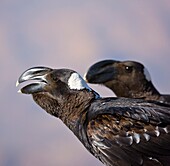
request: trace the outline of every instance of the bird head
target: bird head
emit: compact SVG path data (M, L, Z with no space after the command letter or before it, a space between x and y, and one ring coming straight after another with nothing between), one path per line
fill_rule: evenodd
M27 85L23 87L18 91L25 94L43 93L47 92L51 94L52 95L56 90L57 92L61 91L61 93L68 91L68 92L74 90L81 90L85 89L91 91L91 89L86 83L80 75L76 72L72 70L68 69L53 69L46 67L33 67L22 73L17 82L17 86L22 83L25 82L34 81L33 83L31 82Z
M103 60L92 65L88 70L84 77L87 82L92 83L97 83L101 84L112 80L123 81L123 79L127 79L126 80L134 78L142 79L146 79L147 81L151 81L151 79L150 75L148 71L141 63L133 61L125 61L107 60Z
M107 60L103 60L92 65L88 70L84 77L85 79L88 83L105 85L107 87L113 90L114 93L119 97L131 97L129 93L131 93L131 91L136 90L140 91L140 88L145 88L146 86L147 85L151 83L151 79L150 75L148 71L141 63L133 61L123 61Z
M80 105L84 102L90 98L92 98L96 95L79 74L73 70L67 69L53 69L46 67L34 67L29 69L22 73L17 82L17 85L26 82L24 83L28 83L20 89L19 92L26 94L32 94L33 98L38 105L39 105L49 113L58 117L66 108L63 107L69 107L70 104L73 104L76 108L76 105ZM81 97L81 100L77 99Z

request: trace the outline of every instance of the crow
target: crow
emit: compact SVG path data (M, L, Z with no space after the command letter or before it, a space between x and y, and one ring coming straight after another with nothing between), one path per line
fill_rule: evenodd
M40 107L53 116L60 119L75 135L79 139L89 152L101 161L104 165L109 166L159 166L163 165L168 166L167 162L170 156L170 105L154 101L148 101L140 99L120 98L113 97L111 98L101 98L100 95L90 88L85 81L76 71L69 69L53 69L46 67L34 67L25 71L18 79L17 84L26 83L20 88L19 92L32 95L33 99Z
M99 84L103 85L107 87L113 91L117 97L138 98L140 98L148 100L157 100L162 102L166 102L170 103L170 95L168 95L160 94L158 90L155 87L152 82L151 77L148 71L144 65L138 62L132 61L124 61L108 60L104 60L96 63L92 65L84 76L85 80L89 83L95 84Z

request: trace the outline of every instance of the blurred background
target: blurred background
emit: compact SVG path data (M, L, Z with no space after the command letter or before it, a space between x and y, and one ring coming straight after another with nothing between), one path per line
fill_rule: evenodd
M7 166L85 166L89 165L102 166L102 164L89 153L67 127L59 120L49 115L33 102L31 96L18 94L15 85L17 79L23 71L34 66L46 66L56 68L70 68L76 70L83 76L89 66L98 61L106 59L127 60L135 60L143 63L147 68L157 89L163 93L170 93L170 0L164 0L137 1L88 0L84 1L80 0L28 0L0 0L0 70L1 74L0 91L0 166ZM94 86L89 85L103 96L113 96L112 92L104 87Z

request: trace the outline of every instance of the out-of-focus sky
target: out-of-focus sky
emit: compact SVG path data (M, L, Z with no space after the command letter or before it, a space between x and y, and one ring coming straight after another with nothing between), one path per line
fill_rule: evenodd
M102 164L89 153L72 133L61 121L49 115L33 102L31 96L18 94L15 85L16 80L23 71L31 67L39 65L47 66L55 68L71 68L83 75L90 65L100 60L106 59L127 60L135 60L143 63L148 69L155 85L161 93L170 93L170 0L152 0L136 1L90 0L83 1L79 0L11 0L0 0L0 69L1 73L0 90L0 166L7 166L85 166L89 165L102 166ZM113 95L110 90L103 87L93 86L90 85L103 96L109 96Z

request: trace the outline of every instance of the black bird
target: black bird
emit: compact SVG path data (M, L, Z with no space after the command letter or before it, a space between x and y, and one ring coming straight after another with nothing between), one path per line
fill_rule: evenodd
M78 73L69 69L53 69L45 67L36 67L26 70L19 78L17 84L27 82L28 84L21 88L20 91L25 94L32 94L34 101L48 113L62 120L65 125L72 131L88 150L92 154L107 166L138 166L143 165L148 166L155 165L153 166L170 165L166 162L170 156L170 105L154 101L147 101L139 99L117 98L102 98L90 88Z
M88 83L99 84L106 86L114 92L116 96L120 97L137 98L142 98L148 100L158 100L164 102L170 102L170 95L168 95L160 94L159 92L152 83L150 75L148 71L144 66L144 65L138 62L132 61L122 61L108 60L104 60L96 63L91 66L88 70L84 77L85 79Z

